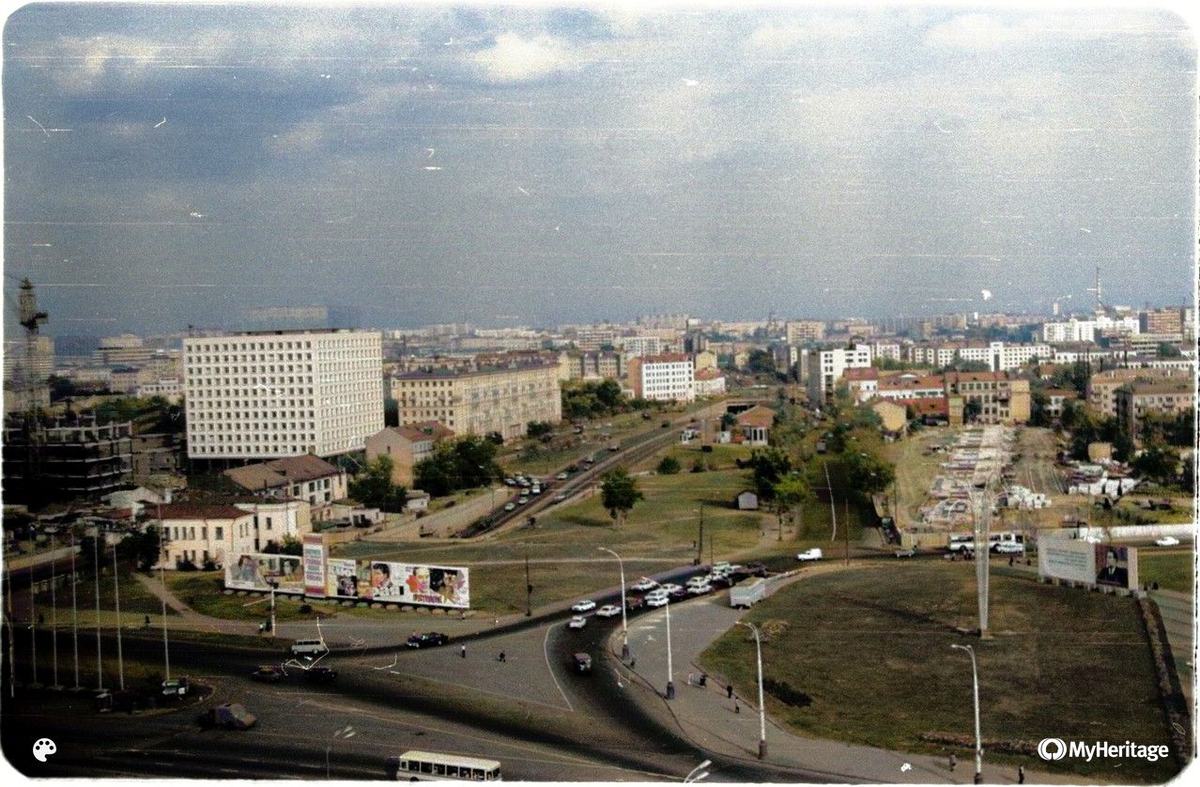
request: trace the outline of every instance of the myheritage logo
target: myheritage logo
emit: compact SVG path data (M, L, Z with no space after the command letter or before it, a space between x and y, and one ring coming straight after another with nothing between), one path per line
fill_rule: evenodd
M1043 759L1048 761L1053 760L1060 760L1066 755L1067 747L1064 741L1058 738L1045 738L1038 744L1037 751L1039 756Z
M1168 747L1164 745L1150 745L1138 744L1128 741L1118 744L1099 741L1090 744L1080 741L1072 741L1068 743L1058 738L1044 738L1037 746L1038 755L1045 761L1054 761L1062 759L1066 756L1084 759L1089 762L1099 758L1130 758L1143 759L1153 762L1168 756Z

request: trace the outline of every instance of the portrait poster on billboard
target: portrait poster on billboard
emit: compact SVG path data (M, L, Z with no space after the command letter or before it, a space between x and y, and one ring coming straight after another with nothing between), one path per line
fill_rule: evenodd
M323 534L306 534L303 540L303 556L305 595L314 598L324 598L326 594L326 557L325 540Z
M405 564L380 561L362 561L358 567L358 585L360 596L374 601L445 607L464 609L469 608L469 574L466 568Z
M305 586L304 573L301 556L251 553L240 555L226 566L226 588L269 592L273 585L278 593L303 594Z
M1136 549L1124 546L1096 544L1094 548L1096 572L1095 584L1125 588L1136 588L1138 584L1137 572Z
M326 597L348 599L359 599L358 585L359 585L357 561L353 559L329 558L326 562Z

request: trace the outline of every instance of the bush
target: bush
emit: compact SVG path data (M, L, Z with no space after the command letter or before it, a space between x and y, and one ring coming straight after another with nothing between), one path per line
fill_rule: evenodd
M703 460L697 459L694 463L691 469L691 473L699 473L704 472L706 468Z
M665 456L658 464L656 470L660 475L670 475L678 473L681 468L678 460L671 456Z
M189 571L193 572L198 570L196 564L190 560L179 560L176 565L177 570L182 571Z
M702 445L701 448L701 452L706 453L712 453L714 448L710 445Z

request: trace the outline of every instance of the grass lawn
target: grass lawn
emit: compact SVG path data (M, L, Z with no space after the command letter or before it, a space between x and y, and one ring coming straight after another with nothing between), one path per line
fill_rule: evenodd
M1154 549L1141 549L1138 554L1138 578L1142 585L1157 582L1160 588L1187 594L1192 594L1194 587L1194 577L1193 573L1194 557L1190 550L1159 551Z
M1088 593L993 575L991 589L993 641L982 643L955 630L975 623L974 573L971 565L916 561L815 576L786 587L748 614L769 633L762 651L768 687L768 712L799 733L902 750L945 754L944 744L922 741L922 733L961 735L966 742L972 739L971 672L967 654L950 649L951 644L974 644L979 660L983 730L987 760L1022 763L1040 770L1079 772L1105 781L1163 782L1175 773L1174 763L1116 760L1043 762L1035 757L1003 753L1003 743L1036 742L1045 737L1153 744L1168 743L1150 654L1132 599ZM719 638L700 658L708 671L732 680L740 694L753 697L755 677L754 643L740 627ZM956 753L964 764L971 754L969 743Z
M121 566L119 586L121 615L139 616L149 614L157 616L161 614L161 603L159 599L147 591L126 566ZM96 607L96 598L94 574L84 572L81 563L77 575L76 604L80 614L91 610L93 620ZM100 610L115 610L115 590L110 566L100 576ZM72 608L71 587L67 584L57 588L55 600L62 623L62 611L70 612ZM40 611L44 610L45 618L50 620L51 593L45 592L37 595L37 605ZM175 614L170 609L167 614Z
M224 572L177 572L167 577L168 587L180 600L198 613L222 619L255 621L259 622L269 617L269 597L224 595ZM328 613L323 610L316 610L312 613L302 614L299 609L304 602L284 595L276 594L276 618L278 622L314 619L317 612Z

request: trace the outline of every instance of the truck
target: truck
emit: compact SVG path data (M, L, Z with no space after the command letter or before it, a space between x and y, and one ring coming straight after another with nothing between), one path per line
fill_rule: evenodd
M736 608L748 608L765 597L766 579L759 577L747 579L730 589L730 606Z

